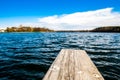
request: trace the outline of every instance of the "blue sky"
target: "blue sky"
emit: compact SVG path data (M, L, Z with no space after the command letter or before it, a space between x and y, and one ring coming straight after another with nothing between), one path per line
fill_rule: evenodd
M27 23L28 24L40 25L39 19L41 18L45 18L49 16L53 16L54 18L54 15L61 16L63 16L65 14L73 14L79 12L84 13L90 11L94 11L108 8L112 8L111 11L112 12L119 13L120 11L120 0L0 0L0 28L3 27L12 26L16 25L15 26L19 24L23 24L23 25ZM40 26L44 26L49 27L48 25L42 22L41 24L43 24ZM62 26L65 26L63 24L62 22ZM53 22L52 24L49 25L53 25ZM70 27L70 24L66 24L69 25ZM65 29L63 27L61 28Z

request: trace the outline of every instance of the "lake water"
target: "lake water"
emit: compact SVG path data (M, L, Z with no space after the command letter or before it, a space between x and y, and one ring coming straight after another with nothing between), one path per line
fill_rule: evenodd
M0 80L41 80L45 74L56 57L61 49L66 48L70 48L86 50L88 54L91 58L101 73L105 79L106 80L120 80L120 34L118 33L95 33L83 32L85 33L80 32L76 32L70 33L66 32L52 32L50 33L0 33Z

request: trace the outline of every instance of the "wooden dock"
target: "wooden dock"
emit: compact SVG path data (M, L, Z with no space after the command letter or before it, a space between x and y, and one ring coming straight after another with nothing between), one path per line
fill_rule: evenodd
M57 57L51 66L47 73L43 79L44 80L104 80L104 79L96 67L93 63L90 58L84 50L80 50L68 49L62 49L60 53L59 53Z

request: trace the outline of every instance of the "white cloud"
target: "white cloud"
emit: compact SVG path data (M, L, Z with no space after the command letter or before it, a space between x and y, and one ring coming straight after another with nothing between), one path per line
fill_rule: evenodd
M15 19L13 18L9 19L1 20L0 25L1 28L4 28L10 26L19 26L20 24L28 26L46 27L51 29L58 30L80 30L91 29L101 26L120 26L120 12L111 11L114 9L112 8L104 8L106 9L101 9L92 11L82 12L77 12L69 14L56 15L50 16L39 18L34 17L28 18L30 17L22 18L15 18Z
M116 12L112 12L112 9L114 8L104 8L106 9L101 9L93 11L82 12L78 12L70 14L56 15L45 17L37 19L39 20L39 24L43 25L49 28L51 28L57 30L63 30L63 29L67 30L71 30L84 29L92 29L96 27L103 26L116 26L120 25L120 13Z

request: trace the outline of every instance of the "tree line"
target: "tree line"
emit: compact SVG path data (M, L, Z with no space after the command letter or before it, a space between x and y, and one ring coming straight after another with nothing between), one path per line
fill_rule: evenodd
M23 26L20 25L19 27L7 27L5 30L5 32L52 32L55 31L47 28L37 27L35 27Z
M120 26L106 26L104 27L100 27L90 30L59 30L55 32L116 32L120 33Z
M99 27L92 30L90 31L93 32L120 32L120 26L108 26L106 27Z

